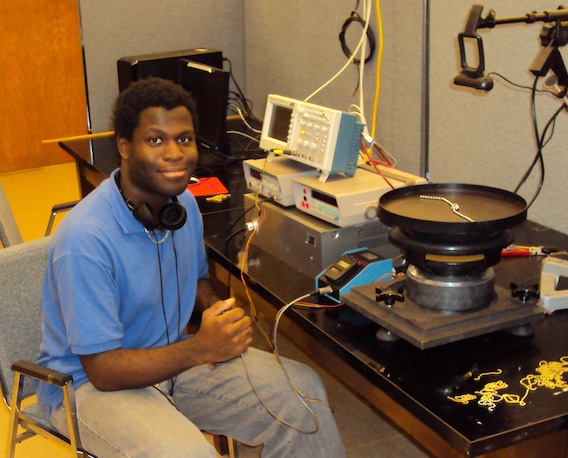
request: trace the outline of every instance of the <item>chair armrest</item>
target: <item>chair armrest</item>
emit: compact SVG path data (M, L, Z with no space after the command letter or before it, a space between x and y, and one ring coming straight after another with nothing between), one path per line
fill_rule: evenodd
M36 379L47 383L53 385L61 387L67 383L72 381L72 376L69 374L63 373L40 365L29 361L21 360L12 364L11 369L21 373L26 376L32 377Z
M64 211L69 210L75 206L79 201L80 200L75 200L77 201L73 201L54 205L52 208L52 213L56 213Z

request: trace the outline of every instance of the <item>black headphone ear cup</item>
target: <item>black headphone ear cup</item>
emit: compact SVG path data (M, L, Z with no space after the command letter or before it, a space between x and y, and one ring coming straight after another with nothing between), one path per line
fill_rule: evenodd
M132 212L136 219L142 223L145 228L149 230L153 230L157 228L159 224L153 216L150 206L146 202L142 202L142 203L134 208Z
M159 219L162 226L167 229L174 230L180 229L185 223L187 218L187 213L185 208L178 202L177 198L173 198L173 202L166 205L162 208L159 215Z

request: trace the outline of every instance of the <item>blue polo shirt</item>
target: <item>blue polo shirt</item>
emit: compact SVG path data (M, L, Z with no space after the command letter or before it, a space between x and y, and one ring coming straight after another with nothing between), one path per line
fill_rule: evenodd
M193 311L198 280L207 277L208 267L203 240L202 218L194 197L187 191L177 197L188 213L187 221L183 227L170 233L160 244L154 242L164 239L166 232L147 233L125 204L114 179L115 170L110 179L106 180L72 209L58 227L49 250L43 293L42 341L38 360L39 364L72 375L75 389L88 380L78 356L103 352L114 349L137 349L159 347L178 340ZM41 383L38 387L38 397L48 419L52 409L58 408L62 401L61 391Z

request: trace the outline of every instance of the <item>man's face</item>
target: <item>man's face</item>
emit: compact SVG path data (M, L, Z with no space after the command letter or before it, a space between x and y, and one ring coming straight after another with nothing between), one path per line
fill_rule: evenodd
M129 198L136 202L145 201L150 203L162 201L166 197L178 195L185 189L196 167L198 155L192 118L188 110L184 107L179 107L169 110L159 107L150 107L140 113L139 122L135 130L131 142L123 138L118 138L118 146L122 159L121 168L125 183L125 191Z

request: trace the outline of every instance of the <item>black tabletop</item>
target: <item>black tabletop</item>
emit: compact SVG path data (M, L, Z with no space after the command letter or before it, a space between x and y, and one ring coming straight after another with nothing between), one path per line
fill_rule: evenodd
M464 404L449 399L481 391L490 382L505 382L507 387L498 389L500 394L507 393L509 400L522 397L527 393L520 381L528 376L536 375L543 364L558 363L565 370L568 362L568 349L568 311L558 311L534 323L534 336L518 337L506 331L499 331L436 347L422 350L403 340L388 344L375 338L379 326L346 306L330 310L307 311L298 309L289 310L288 316L320 343L329 349L453 445L464 454L476 455L498 449L533 437L568 428L568 391L543 386L529 392L525 399L526 405L502 401L490 408L475 401ZM239 275L237 255L243 244L244 224L257 209L245 209L243 195L247 191L242 172L242 156L225 157L205 154L200 159L199 176L217 176L229 191L231 197L219 203L208 201L205 196L197 199L203 214L206 246L209 255L234 274ZM257 251L252 246L248 256L255 261L246 267L250 287L279 307L314 289L314 280L298 272L293 266L285 265L269 253ZM497 284L506 288L512 283L531 285L538 284L542 256L504 258L495 268ZM525 245L545 245L568 251L568 236L529 221L513 228L515 243ZM117 157L112 154L93 160L92 151L111 149L108 140L61 145L79 161L85 161L109 174ZM474 369L481 373L502 372L494 375L485 375L478 381L466 375ZM566 384L568 375L561 373L557 382Z
M296 323L434 430L463 453L478 455L547 433L568 428L568 393L560 388L539 387L528 392L521 382L526 376L540 375L537 369L544 363L558 363L568 370L568 311L558 311L534 323L534 336L518 337L505 330L423 350L403 340L392 343L385 343L377 339L378 325L347 307L330 310L306 311L297 308L288 314ZM207 247L210 255L235 274L239 271L236 254L242 246L244 224L257 209L244 209L242 195L246 189L238 164L213 170L231 192L233 197L220 204L208 203L202 198L197 199L203 212ZM265 252L257 252L252 246L248 258L261 257L262 261L246 268L252 287L278 307L314 289L314 281ZM534 285L539 282L541 256L505 258L495 267L498 284L506 288L512 283ZM524 245L553 245L562 250L568 249L568 237L527 220L513 230L516 243ZM491 382L499 382L495 405L479 405L480 393ZM454 401L467 394L477 395L477 399L466 404ZM477 382L469 373L483 374ZM525 397L525 405L511 402ZM280 281L285 271L286 282ZM568 374L559 380L568 381Z

